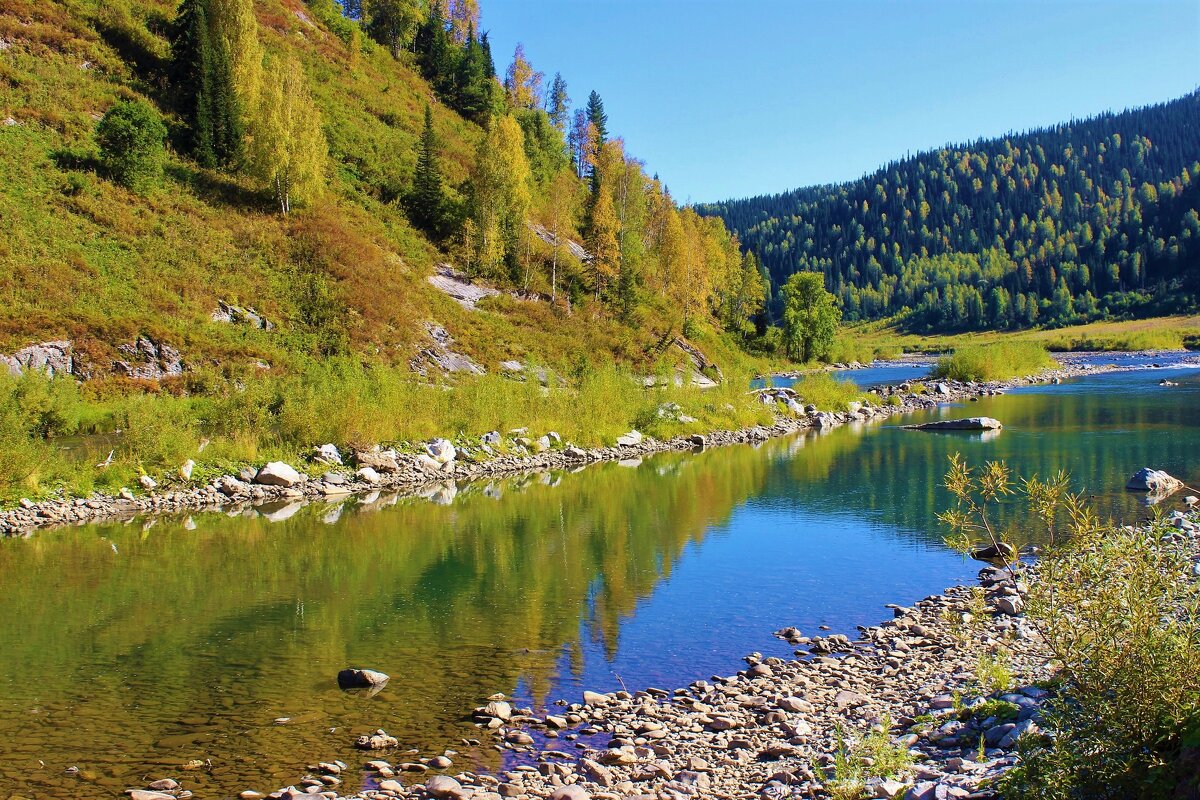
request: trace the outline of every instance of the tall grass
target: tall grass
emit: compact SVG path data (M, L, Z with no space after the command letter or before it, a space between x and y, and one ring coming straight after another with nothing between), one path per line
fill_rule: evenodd
M409 447L436 435L469 440L491 430L505 431L522 427L539 436L552 430L582 447L609 444L631 428L662 439L685 432L749 426L771 421L771 411L753 402L744 390L750 375L727 373L725 383L709 391L668 381L647 390L636 373L619 365L576 365L570 370L551 370L547 387L535 379L517 380L497 375L474 376L451 384L421 382L405 369L362 364L348 357L308 362L291 374L227 380L216 374L197 373L175 394L163 391L106 392L99 387L29 373L19 379L0 374L0 500L42 495L59 488L75 493L135 485L140 473L176 481L177 467L190 458L197 462L197 479L244 464L280 457L303 467L303 457L314 445L332 441L344 450L381 443ZM101 467L109 446L69 451L61 446L66 436L115 432L112 461ZM683 422L658 410L670 402L695 421Z
M865 394L853 381L835 379L829 372L815 372L806 375L794 384L793 388L805 404L811 404L824 411L846 411L849 403L863 400Z
M969 345L956 349L953 354L939 359L934 371L935 377L964 381L984 382L1001 380L1038 373L1057 365L1044 346L1039 343L1024 341L1004 341L986 345Z
M1196 336L1196 331L1174 329L1153 329L1145 330L1086 336L1066 334L1047 340L1048 349L1060 351L1118 351L1122 352L1144 350L1177 350L1184 349L1185 343Z

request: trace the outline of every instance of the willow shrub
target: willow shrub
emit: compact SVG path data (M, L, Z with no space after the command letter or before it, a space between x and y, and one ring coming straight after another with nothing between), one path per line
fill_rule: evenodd
M956 498L956 507L940 516L956 532L950 542L963 549L998 540L988 516L1011 495L1025 496L1031 524L1048 529L1051 545L1040 559L1026 599L1026 618L1037 630L1056 668L1056 691L1044 711L1043 727L1051 734L1046 737L1024 737L1019 744L1020 762L1002 779L1002 796L1030 800L1102 800L1195 797L1200 787L1200 609L1200 585L1193 570L1194 541L1159 521L1145 529L1101 524L1078 495L1068 494L1065 474L1046 481L1013 479L1002 461L974 471L955 454L946 483ZM1067 536L1054 536L1059 526Z
M824 411L846 411L849 403L862 400L866 394L852 381L838 379L827 372L816 372L807 374L792 386L805 404L811 404Z
M986 345L968 345L958 348L950 355L939 359L934 371L935 377L970 382L987 382L1034 374L1058 365L1042 344L1029 341L1002 341Z

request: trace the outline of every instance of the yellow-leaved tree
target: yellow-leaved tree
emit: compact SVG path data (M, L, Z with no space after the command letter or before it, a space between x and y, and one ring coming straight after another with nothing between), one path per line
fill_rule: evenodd
M470 214L474 229L473 258L469 268L472 273L495 278L503 276L505 263L510 264L510 278L520 273L519 257L524 249L521 245L528 238L527 219L532 200L530 168L524 147L524 135L516 118L506 115L492 119L486 136L480 143L472 176L472 195Z
M251 151L254 172L274 195L281 213L288 214L294 203L310 203L320 195L325 186L325 168L328 155L327 143L321 128L321 115L312 98L299 63L292 58L282 62L269 58L265 61L267 77L263 80Z

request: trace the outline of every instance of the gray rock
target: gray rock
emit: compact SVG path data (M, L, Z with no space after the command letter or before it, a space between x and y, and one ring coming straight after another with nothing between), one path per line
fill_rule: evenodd
M587 457L587 452L584 450L574 445L569 445L563 450L563 454L568 457L574 459L582 459Z
M145 491L153 491L157 486L157 482L148 475L143 475L139 477L139 483Z
M45 342L26 347L16 351L12 356L0 355L0 365L5 365L13 376L21 375L25 370L41 371L52 377L56 375L69 375L75 372L75 364L72 353L72 342L67 340Z
M1153 469L1149 467L1143 467L1126 482L1126 490L1148 492L1155 495L1164 496L1172 493L1183 487L1182 482L1164 471Z
M297 486L303 482L303 478L299 472L289 465L283 462L269 462L258 471L255 477L255 482L262 485L275 486L287 488Z
M343 473L329 471L322 474L321 481L326 484L332 486L341 486L348 483L348 479Z
M365 466L359 468L356 473L357 477L364 482L371 484L378 484L381 480L381 476L376 470L370 467Z
M1015 596L1002 596L996 600L996 608L1003 613L1011 616L1015 616L1023 612L1024 608L1023 600L1019 597Z
M999 430L1004 427L999 421L989 417L974 417L952 420L945 420L910 426L904 426L916 430L936 431L940 430L947 431L980 431Z

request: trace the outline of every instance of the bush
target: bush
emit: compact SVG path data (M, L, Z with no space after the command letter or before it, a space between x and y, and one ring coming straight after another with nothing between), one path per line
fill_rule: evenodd
M96 125L96 137L100 150L100 163L115 182L134 190L140 191L157 182L161 178L164 147L167 130L157 112L143 101L123 101L111 108Z
M1026 617L1036 628L1057 667L1057 692L1044 709L1043 727L1052 732L1050 738L1026 737L1019 743L1020 763L1001 779L1002 796L1038 800L1195 797L1200 726L1200 588L1193 573L1193 544L1160 522L1144 529L1100 523L1078 495L1067 494L1065 474L1044 482L1032 478L1020 482L1034 522L1045 528L1052 543L1057 525L1067 522L1067 542L1051 545L1040 559L1026 599ZM999 541L988 515L1015 491L1006 465L995 461L977 473L955 454L946 484L956 498L956 508L939 516L957 532L952 544L968 551L973 537L983 532L992 543ZM991 659L979 662L979 681L1004 684L1012 678Z
M1027 341L1008 342L999 342L987 345L969 345L956 349L952 355L944 357L938 361L934 373L935 377L970 382L987 382L1034 374L1058 365L1041 344Z
M1042 562L1028 598L1027 613L1034 620L1054 658L1061 664L1058 698L1050 704L1045 723L1056 735L1051 743L1031 742L1021 748L1021 764L1004 778L1005 796L1045 800L1073 798L1158 798L1170 796L1182 777L1194 783L1196 776L1180 775L1186 741L1200 729L1200 590L1191 574L1190 547L1162 540L1170 528L1160 525L1149 530L1097 525L1090 521L1074 528L1072 540Z

